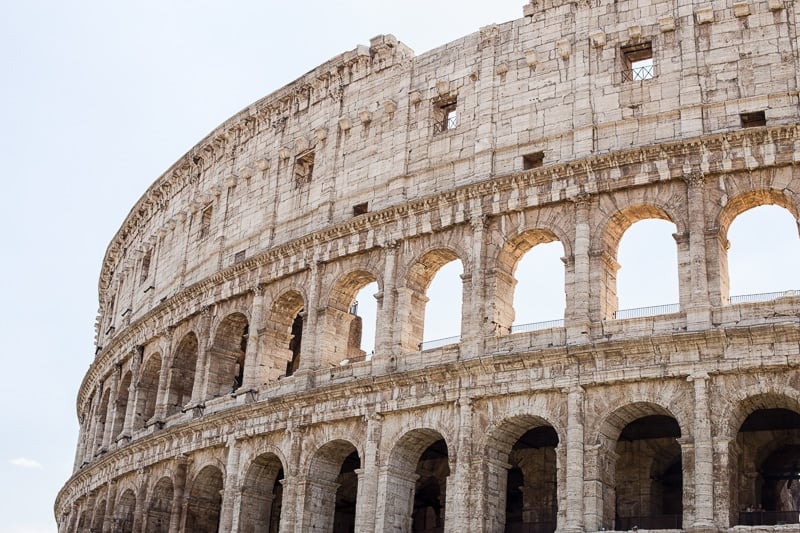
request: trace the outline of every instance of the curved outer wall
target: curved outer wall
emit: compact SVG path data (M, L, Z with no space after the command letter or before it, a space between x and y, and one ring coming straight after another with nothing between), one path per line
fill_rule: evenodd
M504 531L508 478L519 437L534 428L553 429L553 527L561 531L612 529L625 514L621 458L627 453L622 429L645 416L670 417L676 425L682 493L677 529L721 530L738 524L740 509L757 502L736 470L750 458L738 432L750 414L760 409L800 411L800 297L790 295L764 302L730 303L727 278L727 229L738 213L761 204L779 204L797 217L800 200L800 128L798 124L798 11L794 2L580 1L551 0L526 5L521 19L484 29L419 56L391 36L381 36L328 62L229 119L177 162L137 202L108 248L100 277L96 357L80 388L76 407L81 426L74 473L55 501L59 531L243 531L259 504L248 495L260 471L272 486L282 471L280 531L331 530L343 457L358 454L355 531L412 531L410 496L430 445L444 439L447 474L439 476L443 531ZM675 313L616 320L616 254L620 236L632 223L649 217L675 223L681 299ZM564 246L566 309L562 325L528 332L512 332L514 269L522 251L554 239ZM464 265L461 339L442 348L420 351L426 289L438 267L455 258ZM376 349L371 360L349 350L350 307L357 290L375 280L379 286ZM655 76L630 81L630 60L650 47ZM292 337L295 321L302 322L302 349ZM199 499L215 509L196 510ZM453 105L457 121L445 123ZM788 428L792 447L800 441Z

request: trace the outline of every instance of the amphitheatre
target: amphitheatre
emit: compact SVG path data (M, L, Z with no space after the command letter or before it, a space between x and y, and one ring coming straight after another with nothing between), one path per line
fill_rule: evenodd
M388 34L339 55L226 120L159 177L135 204L107 248L100 277L95 356L76 398L80 432L73 473L54 502L59 532L213 533L218 532L587 532L616 530L729 531L798 531L800 487L800 292L732 296L729 289L728 230L739 214L762 205L780 206L797 220L800 207L800 9L788 0L533 0L510 22L493 25L419 55ZM653 218L674 223L679 302L622 313L617 294L618 244L633 223ZM563 246L564 315L548 323L515 323L516 268L525 254L551 241ZM436 343L423 343L428 288L437 271L452 261L461 262L461 335ZM362 319L355 304L358 292L375 283L376 331L373 350L362 350Z

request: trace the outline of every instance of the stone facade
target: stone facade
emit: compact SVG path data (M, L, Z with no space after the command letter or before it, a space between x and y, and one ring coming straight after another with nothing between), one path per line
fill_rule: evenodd
M786 294L732 303L728 290L727 231L735 216L757 205L778 204L798 218L800 182L798 10L793 1L537 0L523 7L522 19L489 27L419 56L389 34L342 54L242 111L212 132L154 183L136 204L108 248L100 278L96 357L80 387L77 403L80 432L74 473L57 497L55 510L60 532L227 532L592 531L618 529L797 531L796 510L800 449L800 295ZM620 237L634 222L654 217L676 224L680 305L666 314L617 319L616 258ZM521 332L512 331L515 266L526 251L555 240L564 247L566 309L562 322ZM456 258L463 264L462 333L456 343L421 351L427 287L440 266ZM349 312L359 288L378 282L376 350L371 359L358 352L361 321Z

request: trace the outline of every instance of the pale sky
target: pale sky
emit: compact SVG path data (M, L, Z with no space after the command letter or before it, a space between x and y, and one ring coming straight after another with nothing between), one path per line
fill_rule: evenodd
M0 375L0 533L55 533L52 505L56 494L71 473L77 437L75 402L78 386L93 357L94 322L97 309L97 278L106 246L135 202L154 180L204 136L231 115L334 56L383 33L391 33L419 54L492 23L520 18L525 0L465 1L275 1L140 0L136 2L27 0L5 3L0 24L0 73L0 123L4 127L0 147L4 208L0 212L3 258L0 269L5 285L0 326L4 343L4 370ZM558 306L543 296L544 310L530 312L531 321L559 318ZM441 325L441 337L454 334Z

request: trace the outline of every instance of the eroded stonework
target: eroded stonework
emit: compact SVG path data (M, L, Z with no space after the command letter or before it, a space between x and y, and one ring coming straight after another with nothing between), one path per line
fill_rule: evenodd
M77 407L81 428L73 475L58 495L55 510L60 532L334 532L688 530L797 531L800 469L800 298L793 291L732 302L728 291L727 231L735 217L756 205L777 204L798 217L800 181L798 10L792 1L544 0L524 5L522 19L489 27L419 56L388 34L342 54L246 109L217 128L155 182L140 199L108 247L100 278L96 357L80 388ZM675 223L680 300L676 307L636 319L617 316L617 246L631 224L652 217ZM563 321L512 330L516 265L527 250L553 240L563 244L566 304ZM454 259L463 263L462 334L444 347L421 349L427 288L438 269ZM360 320L351 310L357 292L372 281L378 283L376 352L369 358L359 349Z

